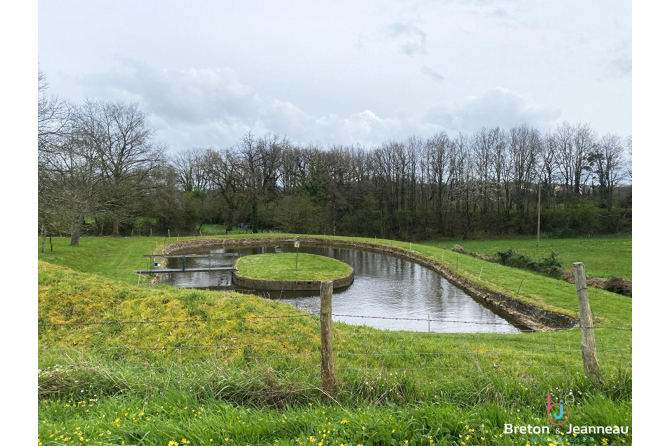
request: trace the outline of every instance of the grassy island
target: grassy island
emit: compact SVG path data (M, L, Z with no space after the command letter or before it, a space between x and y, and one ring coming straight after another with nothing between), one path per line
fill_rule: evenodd
M328 257L302 253L298 254L298 268L296 272L296 253L282 253L280 254L265 254L246 256L239 259L236 264L238 269L236 275L250 279L272 281L311 281L334 280L346 277L351 273L352 267L345 263Z

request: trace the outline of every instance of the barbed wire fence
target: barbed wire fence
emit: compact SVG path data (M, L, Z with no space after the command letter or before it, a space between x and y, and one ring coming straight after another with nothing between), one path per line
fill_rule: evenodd
M343 375L354 374L361 375L368 384L368 378L407 373L415 376L419 374L441 374L446 378L460 379L500 372L504 376L516 377L535 373L544 376L572 376L583 373L589 376L588 365L583 361L584 351L583 337L602 331L632 332L632 327L619 327L588 325L572 328L559 328L540 332L529 329L517 329L523 337L511 337L509 349L489 344L490 339L467 335L446 337L431 331L438 324L460 324L473 327L472 333L479 333L484 325L490 331L492 326L510 326L506 323L471 321L425 317L391 317L355 314L332 313L332 288L321 291L320 330L302 331L291 334L284 333L270 339L248 341L240 336L221 336L216 343L192 344L182 341L158 345L129 344L117 345L49 346L48 342L37 350L42 354L51 352L77 355L82 361L85 355L96 351L173 352L181 365L182 353L204 351L217 358L251 366L273 367L276 371L284 373L320 371L323 394L330 396L338 373ZM191 332L232 322L247 324L247 328L253 327L255 322L288 320L301 321L301 325L311 328L315 318L311 313L300 314L239 316L206 318L112 320L38 323L39 330L80 330L84 329L153 326L163 330L188 325ZM413 336L401 331L374 330L362 325L348 330L343 340L338 337L342 330L340 326L332 326L333 317L353 320L425 323L427 334ZM606 345L604 336L599 342L598 355L631 368L632 345L621 345L621 339L616 339L617 345ZM124 365L126 369L158 371L172 370L172 366L144 363Z

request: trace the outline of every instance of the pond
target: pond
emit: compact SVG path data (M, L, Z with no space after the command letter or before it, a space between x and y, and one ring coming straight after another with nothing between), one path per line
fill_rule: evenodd
M308 246L302 245L299 252L327 256L349 264L354 268L355 279L352 285L345 289L335 291L333 295L333 320L358 325L365 325L381 329L397 330L466 333L470 332L519 333L524 327L516 324L474 300L466 293L435 272L416 263L383 253L343 248ZM249 292L253 291L236 288L231 282L231 271L213 271L205 272L167 273L161 275L161 283L180 287ZM185 257L186 268L232 265L233 257L222 255L233 253L241 256L274 252L274 246L240 248L220 248L192 250L192 254L212 254L208 257ZM320 299L318 291L285 292L257 292L262 296L282 301L314 314L319 314ZM183 259L170 258L167 268L181 268ZM283 252L295 252L295 248L283 246Z

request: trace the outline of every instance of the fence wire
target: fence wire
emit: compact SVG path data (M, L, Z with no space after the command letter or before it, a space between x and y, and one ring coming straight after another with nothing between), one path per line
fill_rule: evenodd
M521 330L521 336L510 338L510 345L491 346L489 338L478 338L477 334L435 333L380 330L357 324L347 332L345 340L338 336L341 332L339 326L334 329L334 355L337 373L368 376L396 373L427 374L443 372L451 379L461 379L499 372L505 376L517 378L532 376L572 376L583 373L580 344L577 331L588 329L632 332L632 327L602 326L559 328L542 332L534 330ZM242 337L269 336L252 330L235 336L220 338L220 342L208 344L187 343L155 345L42 346L37 350L42 354L68 355L77 354L80 362L97 352L150 352L158 354L172 352L179 353L179 359L174 359L175 366L182 366L182 352L212 351L208 357L212 360L230 361L243 367L270 367L279 373L318 372L321 354L317 330L313 333L300 333L259 341ZM40 336L46 336L48 331L80 330L84 327L104 326L153 325L168 329L171 325L194 324L193 333L203 329L203 324L216 327L217 323L236 321L252 322L256 320L309 319L316 323L318 316L307 313L284 315L178 319L114 320L47 322L39 323ZM597 355L613 364L630 368L632 360L632 345L606 345L612 338L602 337L598 341ZM438 323L496 326L509 325L501 323L413 317L390 317L353 314L332 314L333 317ZM158 373L172 371L173 367L142 363L136 364L121 362L119 370L136 370ZM381 342L389 342L382 352L374 348ZM443 348L432 342L441 336L444 340ZM216 367L214 362L201 364L208 367ZM57 336L53 342L63 342Z

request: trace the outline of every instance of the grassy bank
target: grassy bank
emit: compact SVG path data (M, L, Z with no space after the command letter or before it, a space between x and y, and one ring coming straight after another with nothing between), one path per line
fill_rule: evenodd
M476 283L480 286L515 298L548 310L575 316L578 308L574 286L533 272L491 263L450 251L444 241L422 244L378 239L343 237L328 237L323 240L340 240L369 243L400 248L442 263L454 274ZM70 247L66 238L54 239L54 252L41 253L38 258L44 261L69 267L78 271L92 273L128 284L137 284L139 277L132 271L145 267L147 260L142 258L142 254L149 254L153 250L159 252L165 244L175 242L178 238L83 238L79 247ZM597 289L590 289L592 310L602 323L612 326L630 326L632 305L630 299ZM255 238L293 238L296 234L256 234ZM215 237L219 239L242 239L250 237L247 233L224 237ZM141 283L148 282L149 278L143 277ZM313 236L318 239L323 237Z
M604 277L608 278L614 276L632 279L632 237L550 239L542 239L540 248L536 246L536 240L529 237L524 239L480 240L450 240L425 243L431 246L451 248L455 245L460 245L469 250L481 253L493 257L497 252L512 249L527 256L539 259L549 257L551 250L555 250L563 267L569 269L574 262L584 262L588 277Z
M81 239L80 246L69 246L70 238L53 238L53 251L50 251L49 243L46 244L46 252L40 252L38 256L39 260L68 267L74 270L98 275L128 284L137 284L138 278L133 270L140 269L148 269L148 259L141 257L144 255L161 252L163 246L169 242L177 241L177 237L169 239L162 237L135 237L131 238L109 237L86 237ZM151 279L145 276L142 283L148 283Z
M524 444L522 436L501 435L504 423L546 425L546 395L549 391L570 405L572 423L600 425L631 424L630 331L617 329L631 324L631 299L591 289L592 307L598 321L597 346L604 377L603 386L596 388L582 376L579 330L508 335L391 332L333 323L337 384L333 396L325 402L320 391L318 318L281 303L241 294L140 286L132 269L142 267L141 255L149 253L157 239L84 239L77 248L57 243L54 253L41 256L39 271L39 341L40 441L44 444L92 443L97 444L185 444L262 444L360 444L516 444ZM449 265L455 273L476 281L482 286L509 291L512 295L574 314L577 303L574 286L525 271L494 265L432 246L413 244L411 250ZM608 444L630 444L630 437L608 435ZM378 241L410 250L407 242Z

